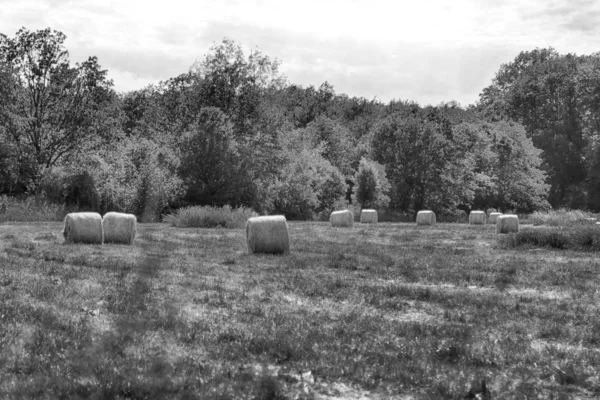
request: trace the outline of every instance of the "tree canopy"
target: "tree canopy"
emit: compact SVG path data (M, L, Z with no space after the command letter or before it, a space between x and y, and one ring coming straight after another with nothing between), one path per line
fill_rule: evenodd
M203 58L176 77L126 93L115 93L109 74L93 54L84 62L71 65L63 33L50 29L32 31L22 28L12 37L0 34L0 194L44 194L53 200L106 210L129 210L152 220L169 208L192 204L248 206L261 213L282 213L291 218L326 218L331 210L347 207L375 207L408 214L427 208L443 214L490 208L523 212L561 206L599 209L600 55L562 55L550 48L521 52L513 62L501 66L492 83L483 89L478 103L464 108L454 100L424 107L410 100L395 100L385 103L336 93L331 83L305 87L290 82L279 72L280 62L255 49L246 54L241 45L227 38L213 45Z

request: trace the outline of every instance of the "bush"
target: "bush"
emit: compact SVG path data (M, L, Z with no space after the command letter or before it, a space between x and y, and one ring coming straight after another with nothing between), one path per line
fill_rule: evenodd
M0 214L0 222L34 222L57 221L62 221L68 211L62 205L58 205L41 196L23 198L21 199L3 196L5 197L0 197L0 208L6 211Z
M600 250L600 227L595 225L581 225L573 228L570 234L570 240L573 248L578 249L583 249Z
M234 228L243 228L250 217L258 216L258 214L251 209L246 207L232 208L228 205L223 207L201 206L186 207L178 210L173 214L167 215L162 220L176 227L198 227L209 228L213 227Z
M568 226L576 224L581 224L585 218L591 218L592 214L588 212L577 210L572 210L561 209L545 212L535 212L528 217L528 220L535 225L560 226Z
M285 215L287 219L308 220L327 214L343 199L347 191L347 185L343 175L328 161L319 153L319 148L286 155L288 163L283 168L278 178L267 190L272 194L273 203L272 212Z
M455 223L468 223L469 217L465 210L458 209L451 213L445 213L437 216L437 222L441 222L448 223L448 222Z
M523 230L515 234L502 235L498 238L501 248L514 248L523 246L532 247L543 247L559 249L588 250L600 251L600 226L592 225L573 225L566 228L544 228Z

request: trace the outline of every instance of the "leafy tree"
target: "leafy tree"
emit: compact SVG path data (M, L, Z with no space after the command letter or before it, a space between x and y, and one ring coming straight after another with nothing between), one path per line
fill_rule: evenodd
M273 198L273 211L284 214L291 219L313 219L317 213L329 213L335 203L344 198L347 188L343 175L328 161L321 156L319 149L304 149L299 152L288 152L284 150L284 156L287 160L279 176L270 188Z
M416 109L417 113L402 111L391 115L376 125L372 133L372 150L375 160L385 165L392 187L390 207L397 210L414 212L424 209L431 209L439 213L454 212L458 206L471 203L474 193L474 184L471 178L472 170L468 158L464 157L465 150L461 142L456 141L450 123L442 118L438 121L436 116L423 113Z
M49 199L76 209L91 210L103 213L110 211L116 211L136 214L141 221L148 222L156 221L165 208L175 203L182 193L182 181L177 175L179 159L171 149L159 145L147 139L133 138L113 144L108 144L98 151L91 153L83 153L73 157L63 165L46 169L41 179L40 188Z
M21 157L32 155L40 168L47 168L55 165L70 155L97 141L98 138L104 139L115 133L113 129L120 116L117 99L112 87L112 82L106 78L106 71L102 70L96 57L91 57L84 62L73 67L69 65L68 54L63 45L66 37L63 33L49 29L32 32L22 27L13 39L0 34L0 64L4 65L4 70L9 70L15 83L14 88L15 101L10 103L2 103L0 112L4 115L1 119L10 121L5 127L10 138L16 143Z
M561 55L551 48L520 53L512 63L502 65L491 86L484 89L480 99L480 105L484 110L484 114L497 120L504 119L511 119L522 124L536 147L542 150L543 168L547 172L550 185L549 200L554 207L564 206L579 207L585 205L585 192L581 190L586 179L587 171L585 155L589 153L584 127L585 119L580 106L581 97L578 92L579 67L583 59L571 54Z
M358 164L358 160L355 147L350 133L346 128L336 121L324 116L319 116L305 128L309 131L308 136L316 139L317 143L321 143L323 147L322 153L323 157L342 172L346 177L351 178L353 174L353 165Z
M597 146L596 149L591 167L590 172L588 179L588 207L595 212L600 212L600 146Z
M359 203L362 208L384 208L388 206L390 199L387 195L390 185L387 179L384 167L376 162L367 159L363 157L360 161L358 170L355 176L355 183L353 197L354 203Z
M326 116L329 108L331 107L336 96L333 86L327 82L323 82L318 89L311 85L305 88L298 85L290 85L283 89L282 103L286 117L295 128L304 128L320 116Z
M181 144L181 162L180 173L186 187L185 200L190 204L213 205L239 205L247 181L243 169L240 169L240 161L237 144L235 140L233 126L225 114L215 107L206 107L201 109L196 121L182 139Z
M19 163L18 154L16 147L10 139L6 137L6 134L2 132L2 128L0 125L0 194L16 193L17 186L20 180L20 168L23 163Z
M210 106L218 108L229 117L233 124L236 137L241 138L250 136L254 133L253 122L257 119L262 95L270 90L283 87L285 79L279 72L279 61L271 59L256 49L251 52L246 58L240 45L229 39L225 38L220 44L215 44L203 60L194 64L191 69L191 73L201 79L202 83L199 87L199 93L203 106Z
M533 146L532 140L527 137L524 129L521 125L514 122L501 121L493 123L461 124L455 128L456 134L471 138L473 145L470 151L470 155L473 159L473 169L476 186L473 207L480 209L493 208L507 210L517 210L521 212L530 212L534 210L547 209L549 205L547 198L549 187L546 183L546 175L541 169L541 151Z

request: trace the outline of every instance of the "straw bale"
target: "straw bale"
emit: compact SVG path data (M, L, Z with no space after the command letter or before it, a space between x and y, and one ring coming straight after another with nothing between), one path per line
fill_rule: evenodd
M249 218L246 224L247 245L249 254L258 253L289 253L289 239L287 222L285 216L279 215L277 216L262 216Z
M114 212L110 212L104 215L102 222L104 234L104 243L118 243L131 245L134 241L136 233L137 221L136 216L132 214Z
M349 210L343 210L341 211L336 211L332 212L330 216L330 220L332 227L346 227L353 228L354 218L353 213Z
M470 215L469 216L469 224L472 225L485 225L486 223L486 215L484 211L471 211Z
M416 221L417 225L432 225L436 223L436 216L434 212L429 210L422 210L417 213Z
M364 209L361 211L360 222L363 223L369 223L376 224L378 221L378 215L376 210L372 209Z
M103 235L102 218L99 213L91 212L78 212L76 213L70 213L66 215L64 229L63 233L66 243L78 243L101 244L103 243Z
M519 223L518 216L513 214L506 214L498 217L496 224L496 230L497 234L512 233L517 233L519 230Z

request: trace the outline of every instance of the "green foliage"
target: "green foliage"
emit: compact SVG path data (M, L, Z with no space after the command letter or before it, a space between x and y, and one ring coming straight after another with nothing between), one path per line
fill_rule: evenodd
M594 144L600 121L600 111L597 94L600 87L600 58L598 54L578 57L572 54L561 55L552 48L521 52L513 62L502 65L491 85L483 90L480 100L480 107L486 117L496 120L509 118L521 123L536 147L542 150L543 167L548 176L550 187L549 202L554 207L582 208L586 203L585 180L592 171L589 160L593 160Z
M33 222L56 221L62 221L67 213L66 209L63 205L55 203L42 196L34 196L23 198L18 198L6 196L0 196L0 209L5 212L0 212L0 222Z
M347 186L343 177L339 170L321 156L318 149L310 150L306 149L298 153L284 153L288 161L278 178L269 189L272 194L274 212L283 214L290 219L312 219L318 213L330 211L335 203L344 198L347 190Z
M79 157L72 159L69 165L47 169L41 179L39 187L42 193L56 202L78 210L91 210L103 213L113 211L132 213L140 217L141 222L157 221L164 208L174 203L182 195L182 183L176 173L179 164L178 157L167 147L160 147L153 142L146 139L127 140L95 154L83 154Z
M65 203L68 208L74 208L80 211L100 211L100 197L94 179L88 171L85 170L67 177L65 184Z
M241 162L234 137L233 126L226 115L218 109L213 107L201 108L196 121L182 139L180 144L181 158L180 174L187 188L185 199L190 204L213 204L222 205L228 202L235 204L240 202L246 181L244 172L240 170Z
M177 174L179 166L179 159L173 151L167 147L162 147L151 141L143 141L128 148L128 158L132 159L136 173L134 182L135 192L135 198L133 206L134 214L139 216L141 222L150 222L157 221L165 208L179 199L183 192L182 181Z
M323 116L318 117L305 128L310 132L309 137L314 137L318 143L323 145L322 155L345 176L350 178L353 174L352 166L358 163L357 153L350 132L338 122Z
M586 168L592 167L595 149L581 144L592 143L600 123L595 88L600 86L600 58L564 59L559 64L552 50L521 55L516 64L503 66L492 86L485 90L478 110L453 102L424 107L409 101L382 102L336 94L333 86L325 82L317 88L288 84L279 71L279 62L256 50L245 55L242 46L228 39L218 43L188 72L134 92L117 95L95 56L76 66L70 65L64 34L48 29L32 33L24 28L13 38L0 37L0 193L43 193L55 200L83 209L130 211L149 221L157 219L165 207L187 205L245 205L263 213L280 212L291 218L321 218L350 201L404 215L426 208L451 217L458 209L491 208L528 211L548 208L544 169L552 179L577 169L582 161L572 155L584 155ZM590 208L594 208L595 176L592 168L584 191L579 183L568 186L564 196L552 188L555 197L585 198ZM529 76L548 107L557 99L562 116L578 116L571 125L562 123L546 109L536 108L535 93L519 77ZM550 165L546 154L558 154L562 145L569 147L568 166ZM571 88L580 94L581 114L566 110ZM554 132L557 140L541 153L533 144ZM536 76L547 73L560 84L554 100L550 84ZM375 168L368 173L361 161L364 156ZM574 64L579 69L573 82L567 80Z
M361 204L361 208L374 208L381 209L386 208L389 203L390 199L387 194L390 188L390 185L387 179L384 167L376 162L369 160L363 157L360 161L359 167L354 179L355 183L353 197L353 202Z
M0 193L21 194L27 191L37 174L37 167L34 159L31 157L20 158L19 155L18 147L10 137L0 124Z
M228 205L222 207L204 206L196 206L180 208L173 213L163 217L163 221L168 223L175 227L192 227L209 228L220 227L232 229L233 228L243 228L250 217L259 216L252 209L243 207L232 208Z
M376 174L374 170L370 168L365 168L362 164L355 179L356 182L355 187L355 197L357 202L361 204L366 208L372 208L377 198L377 194L378 184Z
M284 111L294 128L305 128L320 116L327 115L328 108L332 106L335 100L335 94L333 86L327 82L323 82L318 89L311 85L305 88L298 85L292 84L284 88L282 102Z
M500 209L513 209L519 212L529 212L533 210L544 210L550 207L546 199L550 188L546 183L546 175L541 169L541 151L533 146L532 140L528 138L522 126L513 122L502 121L493 123L461 124L455 128L455 132L460 132L472 141L472 155L474 159L474 166L476 187L473 207L478 208L494 207Z
M440 214L454 211L460 205L469 204L473 198L475 186L471 159L465 156L466 150L460 142L454 141L452 129L448 121L434 114L428 115L411 113L407 115L402 111L388 117L375 126L372 133L372 152L375 160L385 165L392 188L390 206L397 210L414 212L424 209L430 209Z
M202 79L202 83L199 88L203 105L218 108L229 117L234 126L235 137L240 138L250 136L255 131L251 123L258 119L261 95L270 90L279 88L283 85L284 79L279 73L279 61L271 59L258 50L254 50L246 57L240 45L229 39L224 39L221 43L213 45L204 59L192 66L192 73Z
M589 218L593 218L592 214L588 212L579 210L568 210L563 208L558 210L544 211L537 211L529 215L528 218L534 225L561 226L563 227L577 224L590 223L584 219Z
M587 204L590 209L596 212L600 212L600 145L596 146L595 154L593 154L591 167L589 171L588 182L588 193Z
M117 127L120 113L111 81L107 77L107 71L100 68L97 58L92 57L74 67L70 66L67 51L64 47L65 35L61 32L48 29L32 32L22 27L13 39L0 34L0 63L5 71L10 71L11 89L7 95L13 101L0 103L0 121L5 121L3 127L18 146L19 157L33 157L39 169L47 168L56 165L74 153L93 146L100 141L117 133L112 129ZM34 175L31 179L36 179L40 175Z

